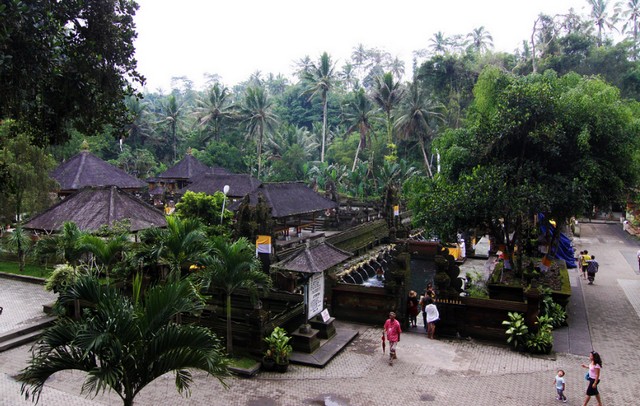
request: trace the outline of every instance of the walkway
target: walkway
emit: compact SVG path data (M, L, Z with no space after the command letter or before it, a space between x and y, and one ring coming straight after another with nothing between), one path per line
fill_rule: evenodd
M173 377L168 375L159 379L144 390L137 399L137 405L183 404L188 405L391 405L473 405L530 406L556 404L553 381L557 368L566 370L568 405L581 405L585 388L584 371L579 365L587 361L587 353L573 354L580 345L600 351L604 363L601 388L604 404L608 406L626 406L638 404L637 398L640 388L637 372L640 364L640 282L635 255L639 244L621 231L621 224L591 224L582 224L581 237L574 240L577 250L588 249L600 261L600 271L593 286L579 279L576 271L571 272L574 299L583 298L586 332L578 337L567 331L564 340L569 352L561 352L543 357L517 353L504 346L464 340L447 339L429 340L422 334L404 334L398 348L399 360L390 368L380 346L381 326L348 325L360 331L360 335L323 370L293 365L286 374L262 373L252 379L228 378L229 389L225 389L214 379L199 373L195 375L191 398L182 399L175 391ZM47 385L41 401L43 405L121 405L116 395L107 393L90 400L78 395L83 376L75 371L56 374ZM19 385L11 377L24 366L29 356L28 347L22 347L0 354L0 405L29 405L19 396ZM4 281L0 281L0 298L4 298Z

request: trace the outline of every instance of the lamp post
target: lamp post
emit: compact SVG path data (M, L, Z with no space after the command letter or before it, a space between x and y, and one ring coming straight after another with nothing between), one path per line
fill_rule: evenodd
M220 221L220 225L221 223L222 225L225 206L227 195L229 191L230 188L229 185L224 185L223 189L223 193L224 195L222 207Z

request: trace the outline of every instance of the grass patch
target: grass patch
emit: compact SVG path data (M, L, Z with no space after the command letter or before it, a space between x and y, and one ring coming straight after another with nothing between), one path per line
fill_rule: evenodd
M0 272L2 272L20 275L24 275L36 277L45 278L49 276L53 269L51 268L46 268L40 265L30 264L29 263L25 264L24 272L20 272L19 267L19 263L12 261L0 261Z
M249 369L253 367L258 361L252 358L240 356L235 356L231 358L230 359L229 366L232 367L243 369Z

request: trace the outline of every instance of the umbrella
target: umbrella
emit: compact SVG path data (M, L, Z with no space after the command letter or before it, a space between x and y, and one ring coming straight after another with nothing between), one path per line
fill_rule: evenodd
M385 337L383 333L382 338L382 343L383 355L385 352L386 346Z

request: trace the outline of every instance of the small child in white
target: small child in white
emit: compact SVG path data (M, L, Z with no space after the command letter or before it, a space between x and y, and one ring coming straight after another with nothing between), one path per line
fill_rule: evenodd
M565 403L567 402L567 398L564 394L565 386L565 381L564 377L565 373L563 370L559 370L555 378L554 383L557 393L557 400L562 400L564 404Z

